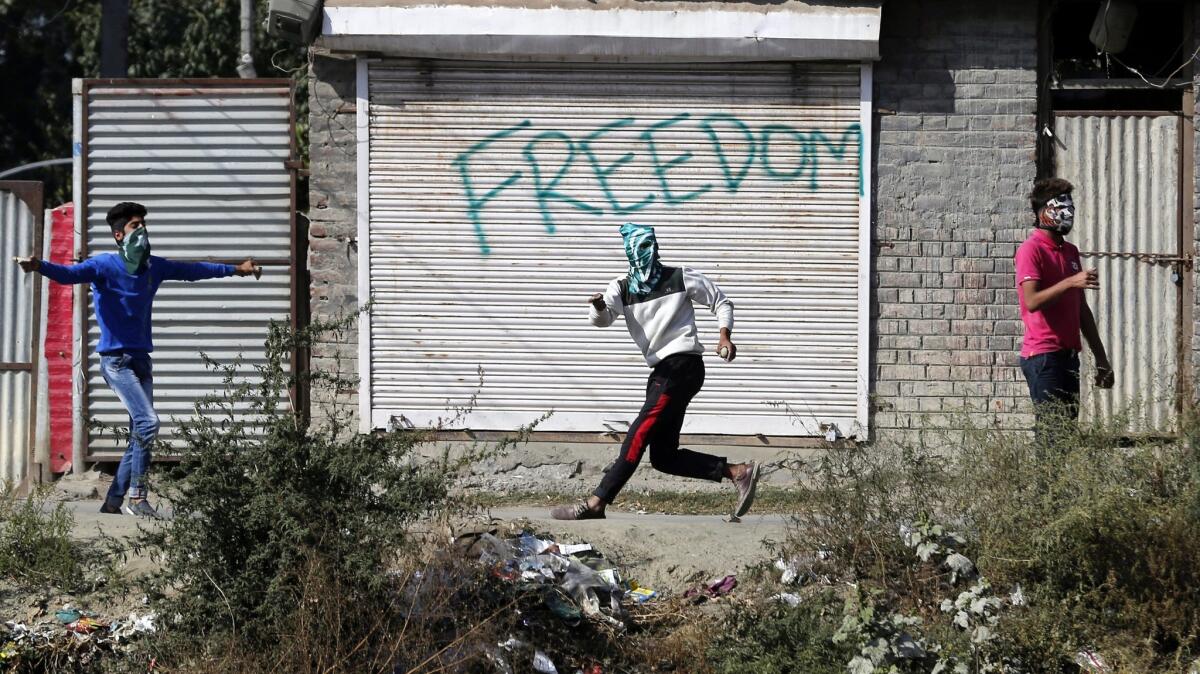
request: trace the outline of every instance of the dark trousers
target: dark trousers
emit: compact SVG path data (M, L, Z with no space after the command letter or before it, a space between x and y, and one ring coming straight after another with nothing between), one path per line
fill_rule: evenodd
M651 465L659 471L673 475L716 481L721 481L726 459L679 447L679 438L687 406L703 385L705 371L701 355L688 353L668 356L655 366L648 380L645 404L628 431L617 460L608 470L594 494L607 503L612 503L637 468L644 453L649 448Z
M1057 434L1071 431L1078 419L1080 382L1078 353L1072 350L1062 350L1041 354L1019 360L1026 379L1034 406L1036 421L1036 431L1039 441L1046 442Z

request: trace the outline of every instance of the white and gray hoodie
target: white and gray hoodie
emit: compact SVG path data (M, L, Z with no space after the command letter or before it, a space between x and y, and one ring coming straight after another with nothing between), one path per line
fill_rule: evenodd
M676 268L664 266L656 287L647 294L633 294L629 291L627 275L612 280L603 294L606 307L603 311L591 306L589 320L596 327L609 327L619 315L623 315L629 332L642 352L649 367L653 367L668 356L679 353L693 353L702 354L705 350L698 337L693 302L705 305L718 317L719 327L732 330L734 321L734 306L716 284L699 272L687 267Z

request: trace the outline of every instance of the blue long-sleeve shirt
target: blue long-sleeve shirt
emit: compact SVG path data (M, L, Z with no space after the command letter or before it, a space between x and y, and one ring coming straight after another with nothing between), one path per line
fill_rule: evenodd
M91 283L96 319L101 330L97 352L125 351L148 352L153 351L151 328L153 299L161 283L166 280L192 281L232 276L236 270L234 266L225 264L174 261L151 255L143 272L136 274L128 273L119 255L110 253L94 256L76 265L59 265L44 260L40 261L39 273L61 284Z

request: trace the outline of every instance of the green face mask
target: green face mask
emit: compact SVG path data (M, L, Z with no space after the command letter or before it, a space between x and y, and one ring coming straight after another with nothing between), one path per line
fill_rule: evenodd
M660 279L662 270L656 238L652 227L633 223L625 223L619 230L623 238L625 251L630 265L628 274L629 288L634 294L645 294L651 292Z
M120 253L128 273L134 274L143 269L151 250L149 239L144 227L140 227L125 236L120 246Z

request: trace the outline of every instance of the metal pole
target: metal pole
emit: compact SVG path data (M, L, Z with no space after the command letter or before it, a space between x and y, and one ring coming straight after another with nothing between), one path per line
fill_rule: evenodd
M130 0L102 0L100 76L106 78L123 78L128 76L128 41Z
M253 38L254 4L253 0L241 0L241 38L239 64L236 69L240 77L248 79L257 77L252 55L253 49Z

